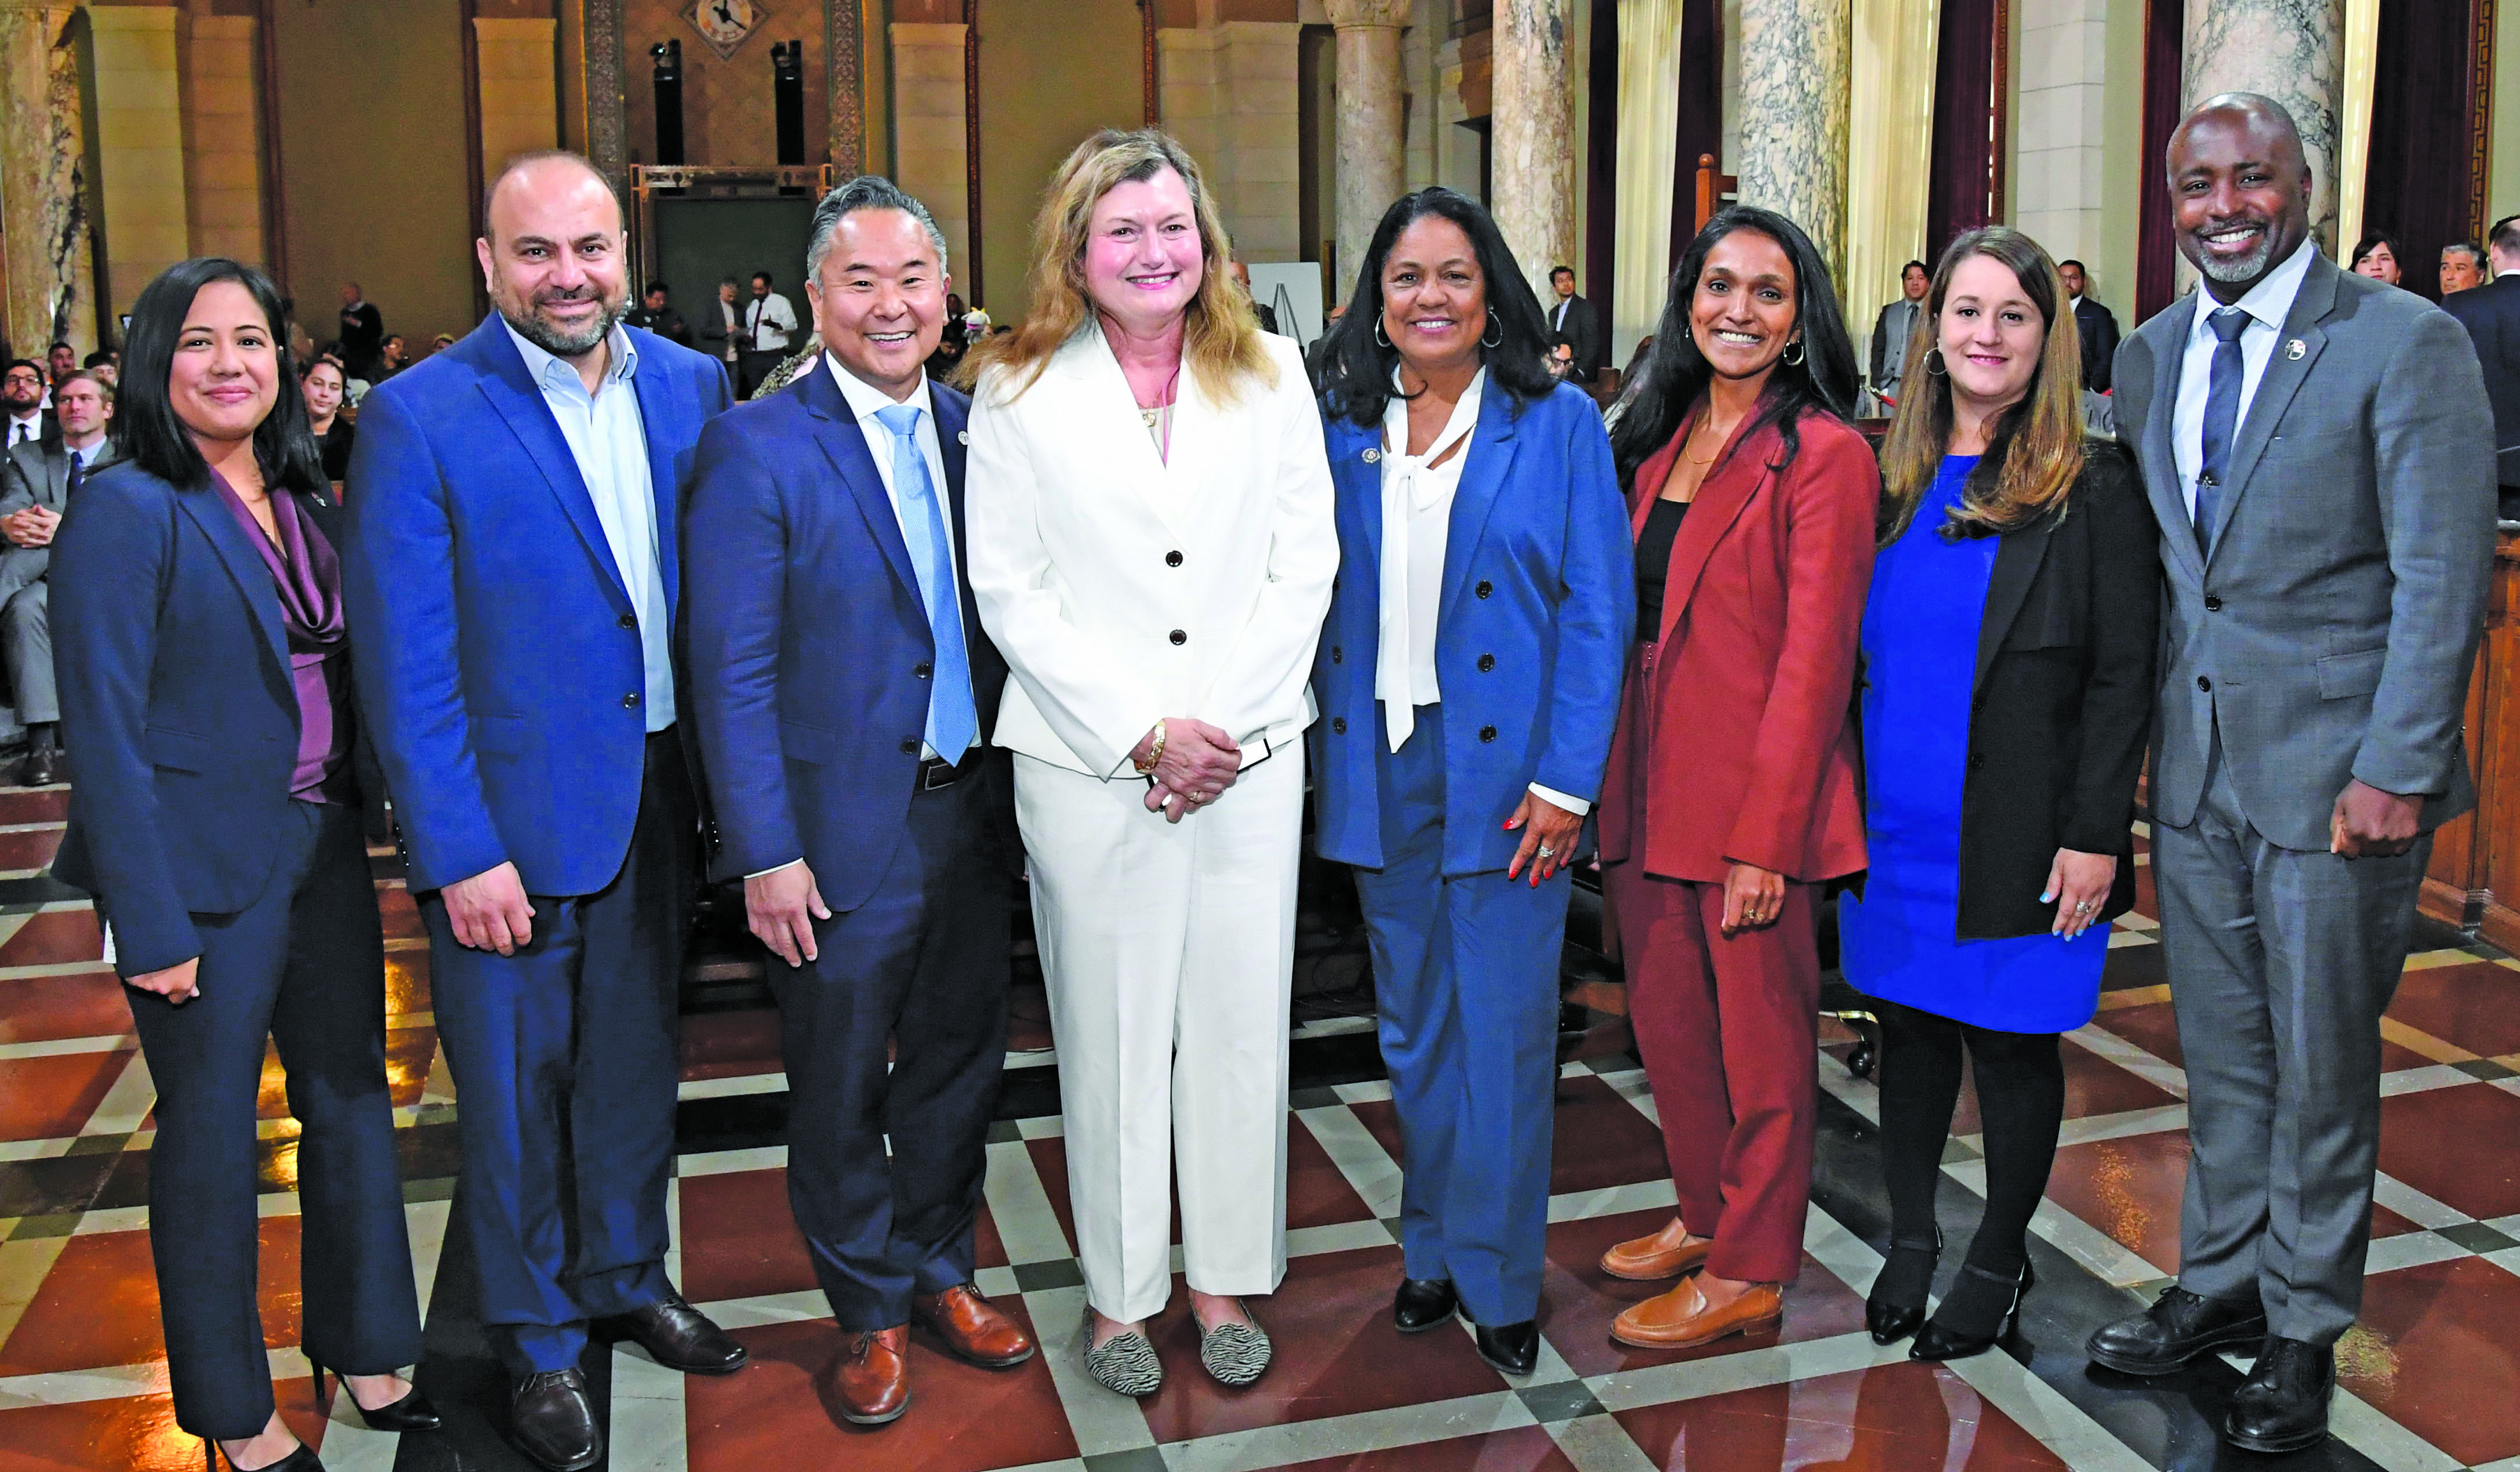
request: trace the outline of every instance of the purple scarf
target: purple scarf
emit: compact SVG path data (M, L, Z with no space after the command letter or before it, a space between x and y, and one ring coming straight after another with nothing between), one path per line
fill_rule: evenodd
M335 658L343 652L345 628L338 565L335 550L307 516L294 494L283 491L269 496L279 539L276 545L230 484L214 471L212 483L272 575L282 608L300 717L300 737L292 787L292 797L310 802L326 801L320 789L346 753L345 734L336 717Z

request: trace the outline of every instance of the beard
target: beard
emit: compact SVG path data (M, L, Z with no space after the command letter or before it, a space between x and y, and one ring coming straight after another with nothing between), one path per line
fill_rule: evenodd
M528 300L518 299L502 291L496 303L503 318L523 338L556 356L572 359L583 355L605 341L626 312L628 299L626 284L617 296L606 297L591 286L572 293L546 293ZM543 311L547 302L597 300L602 307L595 317L576 327L565 327Z
M2261 228L2257 243L2247 253L2234 257L2218 257L2207 249L2204 238L2210 233L2229 228L2231 221L2219 222L2189 233L2197 251L2191 262L2209 279L2226 284L2249 282L2263 275L2272 262L2276 241L2275 220L2255 221Z

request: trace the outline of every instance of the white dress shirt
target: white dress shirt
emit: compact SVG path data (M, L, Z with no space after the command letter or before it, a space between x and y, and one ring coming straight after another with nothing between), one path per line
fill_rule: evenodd
M2184 504L2193 518L2196 482L2203 468L2202 432L2211 381L2213 355L2220 342L2208 319L2224 305L2200 285L2196 293L2195 312L2182 356L2179 394L2172 424L2174 459ZM2306 242L2232 305L2248 313L2251 319L2238 339L2243 358L2243 378L2234 425L2234 443L2279 340L2286 320L2318 248L2314 239Z
M757 351L787 351L790 336L798 326L791 304L783 295L772 293L752 299L747 309L746 328L751 335L753 348Z
M1414 731L1414 707L1440 704L1436 650L1452 507L1469 455L1488 376L1482 367L1458 401L1449 420L1422 454L1408 454L1410 401L1396 391L1387 401L1383 422L1385 444L1381 457L1382 527L1375 695L1383 707L1390 747L1396 753ZM1590 802L1533 783L1529 790L1578 816L1589 811Z
M8 422L4 447L12 447L22 442L38 442L42 437L41 409L21 418L13 416Z
M670 621L660 562L652 479L642 414L632 383L638 358L626 331L615 324L609 339L609 363L596 394L589 394L575 367L526 340L502 319L572 453L639 622L644 661L646 728L651 734L675 723L676 706L670 652Z
M717 303L720 309L727 335L727 345L725 350L725 360L731 363L738 361L738 338L742 330L741 316L734 302L721 300Z
M894 480L894 435L876 417L878 411L894 405L897 401L852 375L828 351L824 358L861 431L899 524L903 521L901 493ZM914 437L928 472L930 486L949 529L944 550L950 567L956 571L959 599L960 566L952 533L953 514L929 382L922 371L919 385L910 396L897 402L921 410ZM922 742L922 759L933 759L939 754ZM968 667L968 629L966 635Z

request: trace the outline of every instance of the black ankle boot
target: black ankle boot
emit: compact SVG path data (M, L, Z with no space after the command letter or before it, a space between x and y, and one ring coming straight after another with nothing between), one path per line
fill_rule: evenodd
M1940 1361L1981 1355L2015 1332L2021 1301L2035 1285L2035 1271L2026 1256L2016 1277L2008 1279L1973 1264L1964 1264L1958 1280L1933 1318L1919 1330L1909 1354L1912 1360Z
M1942 1243L1939 1226L1931 1239L1893 1238L1891 1250L1866 1301L1866 1325L1875 1343L1886 1346L1916 1332L1925 1319L1931 1286Z

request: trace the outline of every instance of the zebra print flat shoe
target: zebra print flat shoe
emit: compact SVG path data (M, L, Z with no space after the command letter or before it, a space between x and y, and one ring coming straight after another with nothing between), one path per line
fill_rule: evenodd
M1240 1388L1254 1383L1269 1368L1273 1346L1267 1334L1254 1322L1224 1322L1202 1333L1200 1351L1202 1364L1213 1379L1226 1386Z
M1116 1394L1139 1399L1156 1394L1163 1382L1163 1366L1148 1337L1138 1329L1118 1335L1099 1347L1093 1346L1094 1316L1090 1308L1086 1315L1084 1363L1095 1381Z

